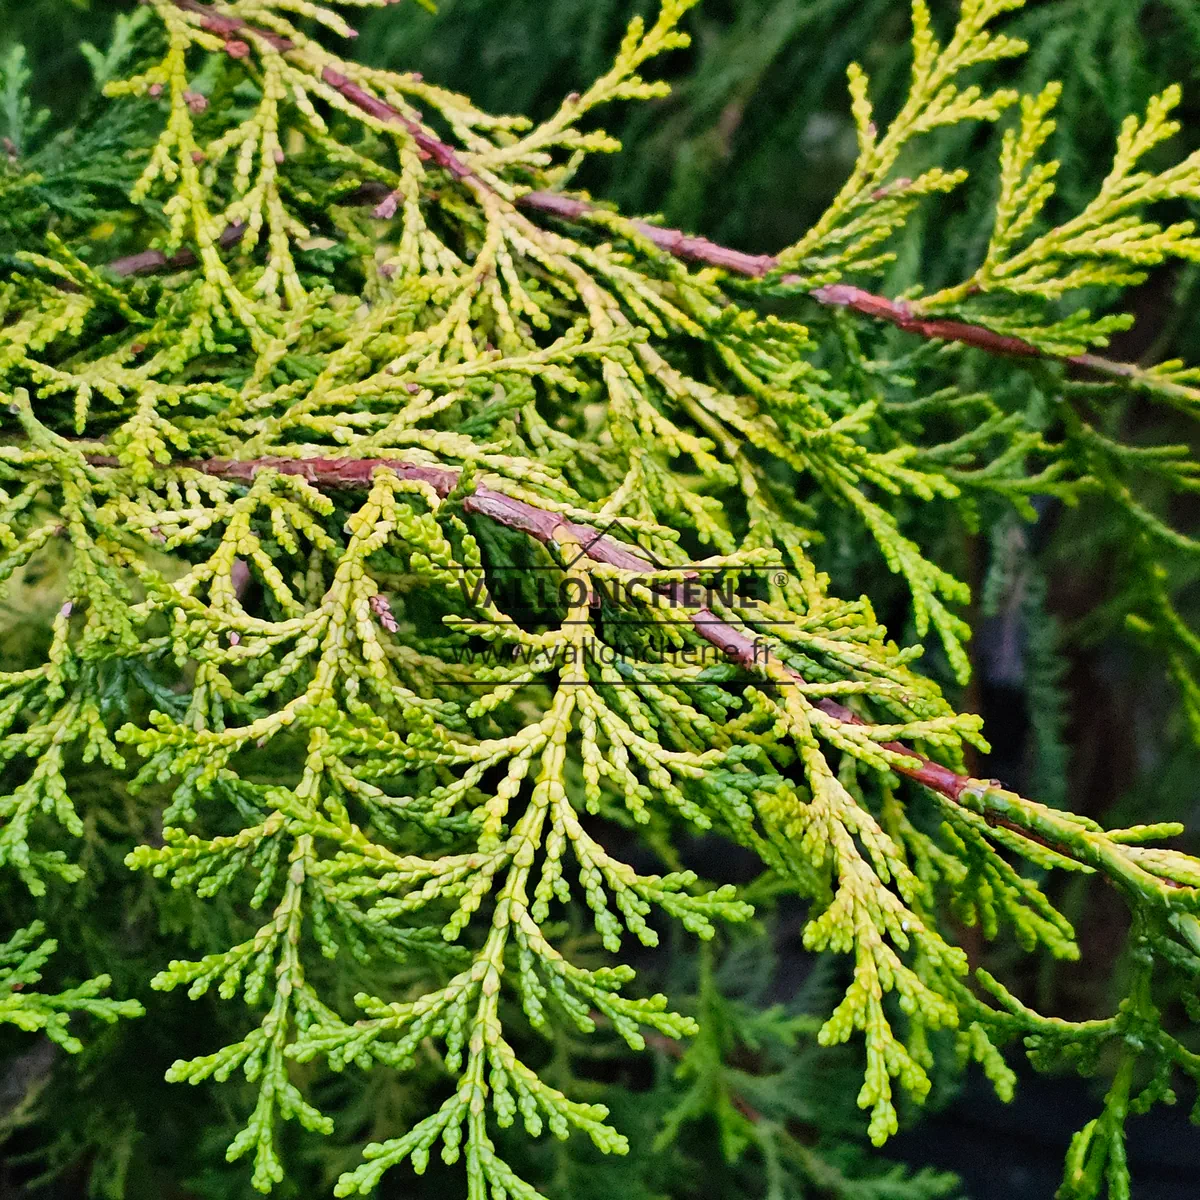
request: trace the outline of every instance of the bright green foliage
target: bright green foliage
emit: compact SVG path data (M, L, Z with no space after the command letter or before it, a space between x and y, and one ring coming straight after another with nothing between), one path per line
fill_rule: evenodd
M1158 175L1137 169L1139 163L1158 143L1178 133L1179 125L1167 117L1182 95L1176 86L1150 102L1143 120L1131 115L1122 126L1113 167L1095 199L1073 219L1032 239L1027 236L1053 193L1058 162L1037 162L1038 152L1055 126L1050 116L1061 90L1052 83L1037 96L1023 98L1020 124L1005 134L995 225L982 266L969 280L920 300L920 312L960 314L1002 332L1028 338L1043 348L1062 355L1080 354L1093 344L1106 345L1109 332L1130 326L1132 318L1119 316L1090 321L1086 309L1058 322L1031 321L1024 313L1005 321L979 303L969 304L969 297L1039 298L1049 304L1078 289L1104 285L1129 286L1144 282L1147 269L1170 256L1194 260L1200 251L1190 220L1164 227L1143 218L1145 205L1170 198L1195 198L1200 192L1200 153ZM1195 372L1156 370L1154 381L1192 382Z
M1000 14L1021 5L997 0L986 2L967 4L948 44L940 45L932 29L930 14L924 2L914 4L913 62L910 87L903 108L882 133L877 127L866 74L856 63L850 67L849 84L859 152L853 173L824 215L797 244L779 256L781 266L799 275L798 283L806 288L837 280L849 272L877 269L890 258L865 253L887 240L906 220L923 196L952 189L965 179L965 172L933 168L913 179L896 179L895 169L902 153L914 139L943 127L973 120L994 121L1016 100L1016 93L1004 88L985 95L977 85L964 87L958 82L963 73L979 65L1023 54L1026 44L1003 34L994 34L986 27Z
M10 413L0 451L0 579L19 589L49 571L58 589L33 665L0 674L1 862L36 897L78 875L62 848L86 830L79 781L101 764L147 802L165 795L161 829L125 860L222 919L199 953L163 963L151 987L217 997L242 1015L233 1039L171 1067L173 1082L249 1081L254 1104L227 1150L264 1193L285 1179L284 1123L330 1135L334 1123L301 1084L315 1069L441 1073L413 1118L389 1127L339 1179L337 1195L368 1194L386 1173L463 1160L471 1199L542 1194L510 1162L511 1127L625 1155L630 1144L605 1106L550 1069L530 1029L557 1045L603 1029L630 1047L698 1035L680 1063L689 1089L665 1119L668 1142L696 1115L716 1116L729 1161L756 1145L776 1197L795 1193L797 1178L859 1196L777 1124L750 1121L720 1081L732 1017L705 975L695 1017L637 983L631 944L653 949L672 924L702 940L754 913L732 885L702 882L678 860L690 831L714 832L758 855L766 874L755 890L809 901L804 946L849 958L848 983L815 1034L820 1046L866 1045L858 1102L877 1146L898 1129L897 1093L926 1098L939 1049L979 1063L1005 1097L1014 1083L1000 1048L1014 1037L1046 1068L1122 1058L1102 1116L1075 1141L1062 1196L1125 1195L1124 1116L1169 1096L1173 1073L1200 1077L1200 1059L1161 1026L1153 990L1193 986L1200 968L1200 861L1154 844L1180 832L1169 823L1113 830L974 778L933 789L910 781L926 755L959 772L983 735L883 627L868 599L844 600L812 555L828 524L871 544L908 594L916 637L935 632L951 674L966 682L969 587L913 536L912 510L1030 514L1035 494L1075 503L1100 493L1138 520L1149 580L1141 608L1173 635L1171 669L1195 706L1196 639L1170 605L1157 550L1192 550L1126 483L1133 471L1191 491L1195 466L1174 448L1123 446L1063 395L1060 440L1039 408L956 385L946 347L876 355L868 324L837 310L806 327L769 311L778 297L870 279L889 264L893 235L964 176L954 162L905 177L904 157L938 129L1009 118L993 237L969 280L905 302L908 324L949 316L1066 355L1100 344L1121 321L1076 306L1079 288L1128 286L1152 262L1195 256L1190 224L1158 225L1146 205L1196 197L1196 162L1143 171L1137 160L1171 132L1169 95L1124 127L1109 180L1077 216L1045 228L1054 168L1038 161L1054 97L986 87L988 68L1025 50L1000 25L1019 0L967 0L953 32L939 40L918 0L908 96L891 121L874 115L864 72L849 78L859 155L848 182L823 216L756 279L684 265L630 218L589 206L547 217L528 193L564 190L586 155L615 147L590 121L601 104L662 94L643 74L654 58L683 45L684 0L631 24L612 69L541 124L489 114L421 77L347 62L326 46L351 32L340 13L304 0L154 1L121 25L117 50L88 58L128 125L121 162L139 170L119 211L45 201L4 278L0 365ZM1074 1025L1037 1014L968 962L952 920L1068 961L1078 954L1071 925L1041 890L1039 873L1057 869L1104 876L1133 912L1131 990L1113 1019ZM1177 366L1114 378L1189 409L1194 376ZM785 1045L813 1023L766 1013L761 1037ZM133 1015L91 999L96 983L41 1003ZM16 191L46 189L36 158L11 164ZM158 275L103 259L152 244ZM944 1180L900 1179L895 1195L942 1195ZM351 1007L337 976L363 981ZM663 869L612 844L647 847Z

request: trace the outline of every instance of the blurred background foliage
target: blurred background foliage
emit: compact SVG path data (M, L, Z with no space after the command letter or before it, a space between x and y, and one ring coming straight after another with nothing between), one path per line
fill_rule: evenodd
M947 529L948 556L964 565L976 591L975 678L959 702L984 714L995 751L973 767L1039 798L1125 825L1141 820L1183 819L1198 850L1200 757L1162 662L1124 624L1123 527L1092 507L1083 517L1046 502L1035 523L985 519L977 535ZM660 66L675 87L670 99L607 115L625 150L587 168L576 183L632 212L661 213L666 221L751 251L772 251L795 240L827 204L854 162L854 140L844 69L853 58L869 69L880 111L894 111L909 67L907 6L894 0L706 0L688 17L694 44ZM198 1013L159 1001L153 1042L118 1029L102 1034L62 1086L43 1049L22 1044L0 1087L0 1198L45 1172L56 1173L47 1196L240 1196L244 1178L219 1162L229 1117L214 1094L171 1089L160 1081L165 1064L200 1039ZM1200 4L1193 0L1034 0L1005 27L1031 44L1030 54L1005 67L1012 85L1033 92L1050 78L1065 83L1052 149L1063 164L1056 204L1072 208L1105 174L1119 122L1173 80L1183 84L1182 133L1165 151L1176 159L1200 146ZM415 4L362 15L357 53L363 60L416 70L494 110L542 116L605 69L631 13L653 8L649 0L441 0L434 15ZM1045 1198L1053 1193L1067 1139L1090 1104L1086 1082L1024 1080L1017 1105L1006 1113L973 1084L887 1153L962 1172L964 1196ZM154 911L158 925L187 925L189 912L153 880L131 884L120 864L126 843L147 836L148 813L97 776L90 889L63 901L62 925L80 932L71 954L82 972L110 970L119 994L132 994L153 972L158 947L138 931L138 911ZM789 1153L812 1156L812 1196L891 1200L960 1194L942 1174L878 1175L849 1185L838 1173L858 1152L835 1132L859 1121L831 1058L792 1050L783 1018L756 1051L756 1070L770 1072L778 1087L762 1104L792 1131ZM1000 130L976 126L927 141L928 162L952 159L972 167L972 182L952 197L920 209L897 243L898 257L882 287L890 294L961 278L987 241ZM27 96L61 129L76 119L92 79L80 42L104 46L116 13L132 9L132 0L0 0L0 53L23 44L31 70ZM1085 957L1076 965L1024 964L1026 985L1045 1007L1079 1018L1108 1009L1122 918L1116 900L1078 878L1056 896L1078 925ZM768 1182L704 1164L701 1127L636 1183L612 1163L548 1162L558 1195L761 1195ZM1119 358L1200 360L1200 269L1160 270L1130 298L1138 324L1113 343ZM791 1014L820 1008L821 980L798 947L798 915L784 912L749 959L734 956L724 989L787 1002ZM1135 1194L1147 1200L1195 1197L1200 1138L1180 1115L1133 1128ZM598 1061L594 1077L624 1084L624 1126L652 1130L686 1091L663 1056L656 1067ZM896 586L872 554L834 527L824 554L840 594L869 590L884 614ZM405 1110L405 1092L377 1072L369 1081L335 1079L353 1141ZM1187 441L1192 423L1126 398L1111 407L1110 429L1129 441ZM1021 403L1053 403L1054 379L962 356L963 388L1028 389ZM8 664L21 658L37 621L43 580L28 579L24 601L0 614L0 653ZM296 1144L293 1162L321 1155L292 1185L298 1195L336 1172L351 1150ZM115 965L81 914L109 905L125 959ZM1200 625L1200 581L1173 579L1178 606L1194 630ZM88 1064L117 1055L128 1093L112 1096ZM683 951L664 957L663 973L683 973L701 994L701 965ZM695 848L699 870L729 877L722 847ZM0 122L11 128L20 95L0 92ZM897 355L913 349L905 334L881 334ZM1173 512L1176 527L1196 531L1199 513ZM410 1197L440 1194L433 1171ZM933 0L935 18L947 21L953 5Z

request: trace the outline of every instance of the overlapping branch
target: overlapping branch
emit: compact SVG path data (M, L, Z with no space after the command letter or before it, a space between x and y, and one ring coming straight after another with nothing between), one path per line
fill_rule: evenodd
M908 301L891 299L840 281L813 289L807 295L824 306L845 309L889 324L924 339L954 342L995 355L1058 362L1132 385L1152 382L1157 390L1176 390L1177 386L1158 379L1151 381L1147 371L1139 366L1090 353L1059 356L1018 337L1002 334L978 324L954 319L923 316ZM800 277L781 272L777 255L747 253L683 231L643 220L632 220L629 226L664 252L683 260L751 279L769 279L784 289L801 283ZM489 186L452 147L423 125L421 121L382 100L330 66L323 69L322 80L339 92L347 101L374 119L399 125L412 137L422 154L457 179L485 189ZM220 14L199 0L174 0L178 8L202 15L202 28L225 39L228 53L239 57L248 51L244 38L260 39L283 55L297 50L287 38L251 25L242 18ZM603 209L584 198L536 189L517 196L518 207L571 222L583 222ZM186 249L169 257L157 251L147 251L113 261L109 269L121 276L192 266L195 257ZM227 247L239 241L246 227L232 224L223 234L220 242Z
M450 495L459 483L459 470L419 465L392 459L313 458L268 457L250 460L207 459L180 464L217 478L250 483L260 471L271 470L298 476L321 490L363 490L369 488L375 471L385 469L403 478L425 483L444 498ZM655 566L622 543L587 526L573 522L560 515L481 484L461 499L464 512L477 514L524 533L545 544L564 541L577 542L589 559L628 571L649 574ZM654 589L686 611L695 633L723 652L728 660L755 671L762 666L762 649L753 636L730 623L706 606L690 607L685 600L685 584L681 582L656 583ZM967 789L985 789L993 785L954 771L898 743L886 743L884 748L914 761L912 766L896 766L899 772L957 803ZM816 705L842 723L864 724L852 710L826 697ZM93 455L87 457L90 465L104 469L119 466L115 457ZM799 684L805 682L798 673L787 669Z

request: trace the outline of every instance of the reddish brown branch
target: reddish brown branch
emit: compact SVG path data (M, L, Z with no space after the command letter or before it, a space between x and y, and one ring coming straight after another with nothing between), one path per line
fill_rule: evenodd
M903 330L928 339L959 342L990 353L1018 357L1052 357L1020 338L998 334L983 327L956 320L920 317L905 301L894 301L848 284L834 284L816 289L809 294L824 305L845 308L892 324Z
M460 472L454 469L424 466L388 459L302 458L269 457L251 460L210 459L186 462L179 465L224 479L250 483L259 471L270 469L301 477L317 488L332 490L363 490L369 487L375 470L386 469L404 478L426 483L444 498L459 484ZM554 512L479 485L461 501L466 512L479 514L548 544L557 541L577 541L590 559L628 571L643 573L654 571L654 565L622 543ZM727 622L707 607L690 608L683 582L655 585L662 594L689 611L689 620L696 633L735 662L753 671L764 664L764 642ZM896 766L897 771L958 803L965 789L988 786L935 762L897 742L889 742L883 748L916 761L912 767ZM867 724L846 707L828 698L817 701L817 706L842 723ZM87 461L96 468L116 468L119 464L114 457L91 455ZM789 672L799 684L805 682L797 672Z
M1118 378L1133 378L1139 374L1139 367L1089 353L1067 356L1053 355L1018 337L1000 334L982 326L958 320L920 316L906 301L889 299L849 284L836 283L815 289L807 294L823 306L844 308L887 323L926 339L955 342L995 355L1056 361ZM780 267L778 256L754 255L724 247L705 238L687 235L676 229L659 226L643 220L633 220L634 228L659 248L679 258L751 278L764 278ZM580 221L601 210L590 202L549 192L531 192L518 197L519 206L571 221ZM801 282L799 275L781 275L778 282L786 287Z
M192 250L185 248L169 256L162 251L150 249L115 260L108 264L108 269L123 277L156 272L162 270L179 270L195 265L198 257ZM246 231L246 224L241 222L228 226L219 237L218 244L223 248L228 248L240 241Z
M479 180L475 174L450 146L425 129L420 122L374 96L341 73L327 66L322 73L323 81L341 93L343 97L363 111L381 121L400 123L412 137L424 155L435 162L450 174L461 180Z
M679 258L726 270L732 273L755 278L763 277L778 266L776 256L750 254L722 246L706 238L686 234L679 230L658 226L646 221L634 220L633 227L661 249ZM558 193L535 191L521 195L516 202L520 207L575 222L602 211L589 202Z
M761 662L761 644L706 609L702 609L693 616L693 625L704 638L722 650L729 659L753 670ZM917 760L917 766L895 768L901 773L958 802L966 788L982 786L979 780L957 772L922 756L898 742L880 743L885 750ZM818 708L844 723L863 725L868 724L850 709L834 700L826 698L816 701ZM788 670L800 684L804 680L799 674Z
M240 35L245 34L261 39L283 54L295 48L294 44L288 39L254 26L240 18L223 15L197 0L175 0L175 5L179 8L202 16L201 27L207 31L224 38L228 44L240 44ZM241 42L242 50L229 50L236 57L244 57L245 47Z

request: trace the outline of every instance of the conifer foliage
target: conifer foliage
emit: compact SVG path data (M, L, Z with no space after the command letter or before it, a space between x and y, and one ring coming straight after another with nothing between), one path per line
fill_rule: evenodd
M1003 25L1022 0L969 0L943 31L915 0L909 92L897 112L875 112L865 71L848 77L859 158L830 208L797 242L773 256L751 256L613 210L570 186L585 157L617 148L596 122L604 105L660 97L652 60L681 47L685 0L631 22L612 69L541 124L488 113L428 80L345 58L346 14L387 0L149 0L89 60L106 97L69 136L40 142L15 55L4 76L10 147L0 197L3 279L0 576L9 592L54 593L0 677L0 866L38 902L81 880L97 773L162 818L125 861L218 918L191 944L183 922L164 923L155 991L217 996L240 1032L171 1068L171 1080L212 1088L241 1073L255 1096L228 1151L263 1193L286 1179L286 1123L326 1136L335 1128L306 1085L321 1070L439 1074L412 1118L393 1123L339 1177L336 1195L369 1194L385 1175L462 1161L467 1195L534 1199L551 1185L513 1165L509 1127L627 1154L627 1133L555 1060L587 1034L641 1049L682 1039L681 1078L699 1080L667 1117L661 1137L713 1114L734 1158L755 1142L779 1197L788 1171L815 1172L799 1144L707 1080L720 1073L731 1009L706 966L695 1012L640 984L633 966L669 936L708 940L787 892L808 902L804 945L850 964L815 1038L866 1046L857 1102L877 1146L898 1129L898 1096L926 1097L937 1056L980 1063L1003 1097L1014 1087L1004 1047L1021 1043L1039 1069L1117 1064L1101 1113L1072 1142L1062 1197L1128 1196L1125 1120L1200 1078L1200 1060L1159 1018L1163 996L1193 997L1200 974L1200 862L1167 846L1178 825L1108 829L968 773L969 750L986 746L977 716L954 711L937 680L966 682L969 587L917 537L917 512L1030 515L1037 494L1075 503L1100 493L1132 515L1143 572L1137 619L1155 637L1200 731L1199 641L1171 605L1166 565L1196 546L1159 515L1163 493L1195 491L1196 466L1179 447L1121 445L1097 417L1115 387L1194 413L1200 373L1178 362L1143 368L1102 357L1108 336L1129 323L1112 301L1160 261L1200 257L1194 225L1159 212L1200 198L1200 155L1162 163L1176 88L1127 119L1095 198L1056 225L1047 216L1058 165L1045 157L1058 89L1023 96L996 84L997 66L1027 50ZM1040 885L1054 871L1102 875L1131 911L1129 991L1110 1017L1077 1023L1036 1012L969 959L954 937L963 924L1065 960L1078 956L1073 930ZM956 163L907 174L913 147L948 126L1006 121L992 232L973 273L952 286L890 298L871 291L905 222L964 181ZM103 995L108 979L41 991L54 946L37 925L5 932L0 952L0 1018L78 1048L67 1017L134 1018L140 1003ZM823 526L846 522L902 585L932 666L818 561ZM965 353L1006 355L1014 379L1084 373L1104 387L1064 389L1052 408L958 388L952 367ZM680 855L692 833L708 830L756 854L765 874L745 893L687 870ZM770 1044L811 1033L804 1020L759 1017ZM912 335L905 356L876 354L880 321ZM807 326L782 315L797 295L812 309Z

